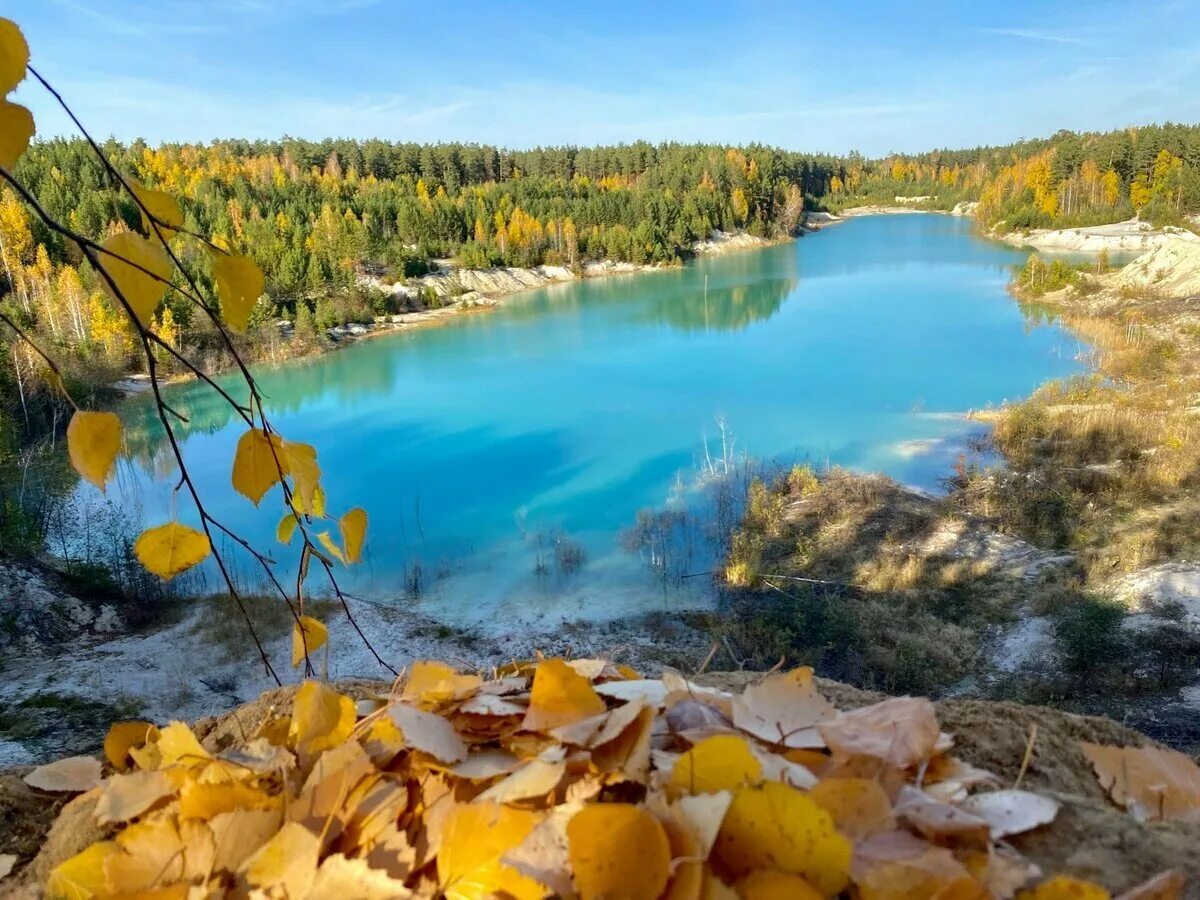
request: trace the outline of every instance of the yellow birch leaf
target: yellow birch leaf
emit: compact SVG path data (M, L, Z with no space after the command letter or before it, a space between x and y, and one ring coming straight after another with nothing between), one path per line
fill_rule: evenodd
M8 94L26 77L29 55L28 45L18 25L10 19L0 17L0 94Z
M310 754L335 746L345 741L352 732L356 719L356 708L353 700L318 682L309 680L302 684L295 697L289 731L289 735L297 749Z
M205 559L211 551L211 545L206 535L190 527L174 522L143 531L133 546L135 554L144 567L154 574L168 580Z
M529 707L521 727L527 731L543 731L569 724L603 713L606 709L605 704L586 677L578 674L563 659L550 659L538 663L534 674Z
M311 654L325 644L328 634L326 626L318 620L306 615L299 617L299 622L293 625L292 640L292 663L293 667L297 666L304 660L306 653Z
M108 893L105 862L108 858L122 851L114 841L101 841L93 844L81 852L67 859L51 871L45 886L45 900L85 900Z
M206 762L213 757L204 749L187 724L179 721L173 721L161 730L156 745L160 753L161 765L163 767L177 763L192 764Z
M748 685L741 696L734 699L732 705L732 719L735 726L766 742L791 748L819 746L823 744L813 729L819 722L833 717L837 711L816 688L812 667L802 666L788 672L769 675L761 683Z
M108 412L75 411L67 428L68 451L72 464L77 472L104 492L106 482L112 473L121 444L122 426L118 416Z
M752 751L746 739L738 735L715 735L701 741L681 756L672 770L669 785L670 794L701 794L733 789L762 782L762 766Z
M141 721L114 722L105 738L103 748L106 759L119 771L129 768L131 749L142 746L153 738L157 738L158 730L152 723Z
M272 809L279 805L278 798L271 797L262 790L242 782L204 783L188 780L180 790L178 815L180 819L198 819L207 821L220 814L239 809Z
M768 782L759 787L745 787L738 789L722 823L712 854L722 871L736 878L759 869L773 869L802 876L826 895L836 894L848 884L852 846L850 841L836 831L830 814L802 792L783 784Z
M477 694L483 681L478 675L458 674L454 668L443 663L427 660L422 660L413 663L409 677L405 684L401 695L403 699L413 701L419 706L432 707L448 701L465 699Z
M281 481L281 476L289 474L287 456L283 449L285 442L275 433L269 435L261 429L253 428L243 434L236 447L231 479L234 488L257 506L270 488Z
M359 900L403 900L414 895L405 886L403 881L395 879L385 871L369 866L366 860L359 858L349 858L340 852L323 859L307 900L345 900L351 896Z
M796 875L772 870L759 870L746 876L734 886L740 900L822 900L823 895L801 877Z
M258 265L247 256L212 252L213 267L222 315L226 323L235 331L240 333L245 330L251 311L264 290L264 277Z
M350 564L360 562L368 521L367 513L361 508L356 507L343 515L339 520L339 528L345 550L345 561Z
M342 550L326 530L317 534L318 541L329 553L332 556L345 565L346 560Z
M439 883L447 900L481 900L499 895L510 896L518 900L539 900L547 893L540 884L501 862L502 856L522 843L542 818L539 813L486 803L457 805L448 815L442 830L436 865Z
M144 211L141 212L141 220L143 229L149 238L156 240L160 232L164 241L172 238L183 225L183 214L179 204L174 197L162 191L147 188L131 179L128 184L141 205L157 220L157 233L154 225Z
M310 445L296 442L284 441L283 447L287 470L293 481L293 507L298 513L319 516L324 516L324 498L319 485L321 471L316 459L316 449Z
M577 888L583 900L618 897L634 900L656 900L665 889L670 873L671 853L666 833L657 818L645 809L626 803L601 803L584 807L567 824L569 854Z
M141 326L149 328L155 311L165 292L173 270L170 260L160 246L135 233L126 231L112 235L101 245L108 253L97 253L97 262L111 279ZM119 305L121 301L106 278L101 277L102 286L113 301Z
M282 827L279 832L253 854L243 865L246 880L250 885L263 888L280 888L283 896L297 898L306 897L315 879L321 841L318 837L298 823L290 822Z
M34 119L31 112L23 106L0 99L0 167L11 171L27 148L35 131Z
M280 520L277 526L276 531L277 540L282 544L289 545L294 535L298 523L296 517L293 513L286 513Z

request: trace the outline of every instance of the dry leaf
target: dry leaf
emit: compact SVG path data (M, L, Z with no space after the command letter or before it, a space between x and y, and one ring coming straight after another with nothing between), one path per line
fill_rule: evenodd
M740 900L821 900L823 895L800 876L773 870L759 870L744 877L737 882L735 889Z
M902 769L906 769L931 757L940 737L933 704L926 698L901 697L889 699L873 705L842 713L818 726L818 730L828 746L834 753L849 756L863 755L883 759Z
M349 698L316 681L305 681L296 693L289 730L289 735L301 753L311 755L344 742L352 732L356 719L355 703Z
M857 845L855 849L852 877L863 900L925 900L932 897L960 900L983 900L986 896L982 887L948 849L935 846L906 832L893 831L876 834Z
M448 721L435 714L426 712L398 702L388 709L391 720L401 731L408 746L429 754L442 763L453 764L466 759L468 750L465 744Z
M404 700L410 701L423 708L434 708L447 702L469 698L477 693L483 681L478 675L461 675L452 667L439 662L426 660L414 662L401 695Z
M529 707L521 726L525 731L546 731L596 716L606 711L605 704L586 677L579 675L561 659L550 659L539 663L534 674Z
M102 767L100 762L92 757L78 756L65 758L37 768L26 774L23 779L27 785L45 791L58 792L81 793L95 787L100 783Z
M126 822L144 812L159 801L174 794L176 790L174 782L160 770L113 775L106 783L96 805L95 814L97 821L102 824Z
M215 850L213 869L234 872L240 870L244 861L263 846L279 829L282 819L281 810L249 810L240 809L217 815L208 824L214 838Z
M818 692L811 667L799 667L788 672L771 675L758 684L747 685L741 696L734 699L732 705L732 719L735 726L766 742L790 748L824 747L824 741L813 730L814 726L834 716L837 710Z
M919 789L905 785L895 803L895 814L913 830L931 840L952 839L986 846L991 827L988 821L963 809L934 800Z
M337 852L322 861L309 895L308 900L390 900L399 900L413 896L401 880L396 880L386 872L372 868L363 859L351 859Z
M564 748L552 747L479 795L475 802L487 802L505 804L547 795L557 787L567 769Z
M1186 755L1177 751L1153 747L1113 747L1081 742L1083 752L1091 761L1100 783L1116 803L1126 808L1140 821L1163 819L1200 822L1200 767Z
M1016 789L1007 789L978 794L970 797L960 804L961 808L987 821L991 827L991 835L994 840L1028 831L1034 828L1054 822L1061 804L1052 799L1032 792Z
M855 842L861 841L877 833L894 830L896 822L891 803L887 795L876 781L859 778L834 778L823 779L809 790L809 796L831 815L838 830Z
M746 739L737 735L718 735L702 741L681 756L672 770L669 783L674 792L696 794L735 789L744 785L759 783L762 779L762 766Z

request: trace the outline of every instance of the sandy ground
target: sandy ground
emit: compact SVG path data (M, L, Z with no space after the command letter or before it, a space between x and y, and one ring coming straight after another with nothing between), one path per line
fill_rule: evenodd
M1111 252L1136 252L1147 251L1176 240L1200 242L1200 237L1189 231L1169 226L1159 229L1146 222L1133 219L1128 221L1095 226L1054 230L1046 229L1035 229L1025 233L1015 232L996 234L997 239L1015 246L1047 251L1098 253L1103 250Z

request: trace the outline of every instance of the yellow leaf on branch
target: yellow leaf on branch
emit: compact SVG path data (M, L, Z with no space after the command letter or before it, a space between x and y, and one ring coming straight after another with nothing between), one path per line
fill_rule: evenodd
M317 534L318 541L322 546L331 556L344 564L346 563L346 559L342 549L338 545L328 532L322 531Z
M293 627L292 638L292 667L298 666L305 658L306 652L310 655L326 643L328 634L326 626L318 620L306 615L302 615Z
M245 432L239 440L236 448L231 477L233 488L257 505L274 484L281 483L281 475L287 475L289 470L283 440L274 433L269 435L261 429L255 428Z
M106 483L112 473L121 444L122 426L118 416L108 412L75 411L67 429L68 453L74 468L85 478L103 491Z
M356 507L343 515L339 520L339 527L342 537L345 558L345 562L349 564L360 562L368 521L367 513L361 508Z
M18 25L10 19L0 17L0 94L6 94L13 90L26 76L29 59L29 47Z
M188 526L173 522L143 531L134 545L134 553L145 568L160 577L168 580L204 560L211 551L211 545L206 535Z
M0 101L0 167L11 171L27 148L35 131L34 119L31 112L23 106L6 101Z
M212 252L213 266L222 317L233 330L240 333L245 330L250 315L258 299L264 293L264 276L258 266L249 256Z
M183 225L183 214L180 206L174 197L162 191L147 188L131 180L129 186L139 202L157 221L157 230L165 241L171 239ZM155 226L144 210L141 214L142 226L148 237L157 238Z
M286 545L290 544L298 523L296 517L293 513L286 513L280 520L276 529L276 537L279 543Z
M120 302L117 292L125 299L140 325L149 328L156 308L166 292L172 269L171 261L160 246L152 243L140 235L126 231L112 235L101 245L107 253L96 254L98 263L115 285L116 291L106 278L101 278L103 289L118 306Z

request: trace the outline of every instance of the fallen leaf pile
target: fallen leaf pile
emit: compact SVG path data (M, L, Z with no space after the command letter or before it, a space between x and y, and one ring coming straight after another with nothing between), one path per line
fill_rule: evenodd
M809 668L768 675L738 696L690 683L674 672L652 681L609 661L551 659L505 666L487 679L434 662L417 663L387 696L357 702L322 683L309 680L298 689L290 715L272 715L238 745L217 754L206 750L186 724L118 723L105 740L108 777L94 760L64 760L31 772L27 780L43 790L84 791L108 836L53 869L45 886L48 898L156 897L406 898L564 897L693 900L853 897L875 900L919 898L1108 898L1102 887L1060 876L1047 879L1004 840L1051 823L1059 810L1055 800L1019 789L998 789L995 777L956 758L928 700L904 697L840 713L820 694ZM1133 896L1178 897L1179 876L1165 874Z

